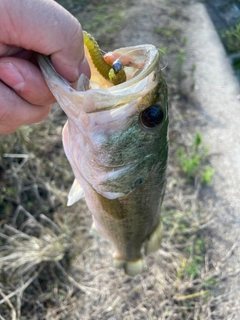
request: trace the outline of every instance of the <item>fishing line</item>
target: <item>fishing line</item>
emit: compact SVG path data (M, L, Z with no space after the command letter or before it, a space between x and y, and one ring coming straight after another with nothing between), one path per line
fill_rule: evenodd
M100 48L99 49L99 50L102 54L104 56L106 54L108 53Z
M165 65L162 69L161 67L161 71L165 70L167 68L168 64L168 56L163 50L159 49L158 49L162 54L163 52L163 55L167 58L165 59L167 60Z

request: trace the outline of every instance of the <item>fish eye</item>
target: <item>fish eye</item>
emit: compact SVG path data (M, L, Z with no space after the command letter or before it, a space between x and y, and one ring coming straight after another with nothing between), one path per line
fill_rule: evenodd
M146 109L140 113L140 120L142 124L145 128L154 128L161 124L164 118L164 113L162 110L161 106L158 104L154 104Z

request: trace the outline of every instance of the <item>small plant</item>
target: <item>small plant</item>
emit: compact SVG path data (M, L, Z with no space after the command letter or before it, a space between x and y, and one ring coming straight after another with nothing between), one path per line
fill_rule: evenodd
M188 38L185 36L184 36L182 41L184 46L187 44Z
M186 248L186 251L189 256L188 263L186 264L185 271L189 277L193 279L197 277L204 263L204 257L205 247L203 239L199 237L198 237L194 240L192 245Z
M160 52L160 54L165 55L167 55L169 52L168 48L165 46L163 46L159 48Z
M228 52L239 52L240 44L240 20L235 26L230 29L225 31L222 35L222 38L226 46Z
M203 171L201 171L202 182L205 184L210 184L212 180L212 177L215 171L215 169L210 166L207 165L207 167L206 165Z
M179 50L179 55L178 53L177 61L179 69L180 70L182 70L183 63L186 57L186 52L183 50Z
M204 166L203 168L203 164L206 160L209 149L208 147L203 147L202 144L202 137L200 133L196 132L194 139L193 144L190 150L186 152L185 152L183 148L179 148L177 151L178 158L181 166L182 171L187 175L187 179L193 179L197 176L200 176L202 182L206 184L207 184L211 183L213 174L214 174L215 170L215 169L208 165Z

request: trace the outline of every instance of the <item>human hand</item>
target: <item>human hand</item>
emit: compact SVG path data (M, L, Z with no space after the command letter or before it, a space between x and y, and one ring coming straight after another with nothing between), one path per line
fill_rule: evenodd
M88 64L84 57L84 52L82 32L81 26L73 16L53 0L0 0L0 115L0 134L5 134L13 132L21 125L39 122L47 116L50 110L50 106L55 100L45 82L37 63L36 52L51 56L51 61L58 73L72 83L76 81L82 72L89 77L90 73Z

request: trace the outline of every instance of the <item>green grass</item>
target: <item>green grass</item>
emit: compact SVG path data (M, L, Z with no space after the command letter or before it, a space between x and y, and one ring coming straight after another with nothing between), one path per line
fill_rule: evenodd
M222 39L225 45L227 50L229 53L233 53L240 52L240 20L236 25L228 30L224 31L225 32L220 32L220 36Z
M177 153L178 158L181 166L182 171L185 173L188 180L192 180L195 178L201 178L202 183L209 184L212 182L212 177L215 171L215 169L210 166L205 164L208 158L209 148L203 146L201 133L197 132L196 133L191 146L187 148L178 148Z
M163 37L170 38L179 38L180 36L179 28L176 25L172 24L174 25L170 25L166 27L159 27L155 28L155 32L161 36Z

